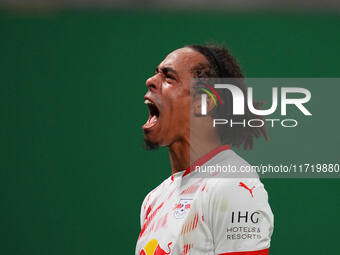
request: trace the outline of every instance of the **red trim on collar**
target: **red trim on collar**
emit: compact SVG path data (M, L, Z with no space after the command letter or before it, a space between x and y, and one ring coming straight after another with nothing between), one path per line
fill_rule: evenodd
M194 170L196 166L200 166L204 164L216 155L221 152L225 150L229 150L231 149L229 145L221 145L208 153L194 162L190 167L188 167L182 177L190 173ZM172 177L173 179L173 176Z

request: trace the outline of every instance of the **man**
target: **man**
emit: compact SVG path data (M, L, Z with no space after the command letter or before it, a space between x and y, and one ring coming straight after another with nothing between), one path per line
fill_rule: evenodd
M193 78L235 78L235 84L245 92L246 86L239 80L243 75L236 61L224 47L192 45L172 51L159 65L154 75L146 81L148 90L145 96L145 102L149 108L149 117L143 128L146 146L151 150L161 146L168 146L172 170L171 176L146 196L142 205L140 218L141 229L136 248L136 255L165 254L211 254L267 254L273 229L273 215L269 206L267 194L262 184L255 174L250 176L224 178L218 174L205 178L198 174L197 168L205 166L233 166L238 168L249 165L232 150L228 144L238 146L243 145L246 149L252 147L253 137L258 137L262 134L268 139L265 127L255 128L240 127L230 128L216 128L211 125L212 117L231 113L231 97L226 93L216 93L223 105L215 105L213 96L206 100L207 114L201 115L202 101L191 85ZM249 110L243 117L250 118Z

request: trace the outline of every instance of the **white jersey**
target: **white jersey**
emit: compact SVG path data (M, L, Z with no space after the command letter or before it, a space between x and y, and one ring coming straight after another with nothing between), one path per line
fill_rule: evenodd
M140 218L141 229L136 248L135 255L155 255L166 254L183 255L187 254L202 255L229 254L252 255L267 255L273 228L273 215L269 205L267 193L263 185L258 178L195 178L196 171L191 168L186 171L175 173L147 195L142 205ZM208 164L217 159L220 165L228 163L239 165L249 165L226 145L215 149L196 162L203 166Z

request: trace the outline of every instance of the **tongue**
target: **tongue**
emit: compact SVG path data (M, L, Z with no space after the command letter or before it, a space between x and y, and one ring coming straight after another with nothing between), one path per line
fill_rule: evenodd
M153 117L149 117L148 121L143 125L143 128L150 128L154 126L155 124L156 126L157 120L158 120L156 115L151 116Z

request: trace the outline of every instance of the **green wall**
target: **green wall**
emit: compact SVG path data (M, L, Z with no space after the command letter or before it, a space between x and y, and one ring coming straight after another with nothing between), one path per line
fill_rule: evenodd
M175 12L114 10L110 11L75 11L35 13L0 11L0 104L1 108L0 131L0 255L56 254L133 254L139 230L139 211L144 196L171 173L166 149L148 153L142 149L142 125L146 119L147 110L143 103L143 96L146 91L145 80L164 56L172 50L187 44L210 41L225 42L240 62L247 76L254 77L339 77L340 14L332 13L268 13L253 12L233 13L227 12L179 11ZM275 218L275 230L272 240L271 255L308 254L313 255L338 253L338 230L340 226L339 179L264 179ZM310 125L285 132L273 129L270 143L259 141L253 152L239 152L250 161L329 160L339 160L339 124L329 125L329 118L338 118L339 104L336 100L340 87L333 87L331 98L321 87L313 96L319 95L319 105L327 101L331 113L325 114L313 103L313 109L320 114L315 117L324 122L314 129Z

